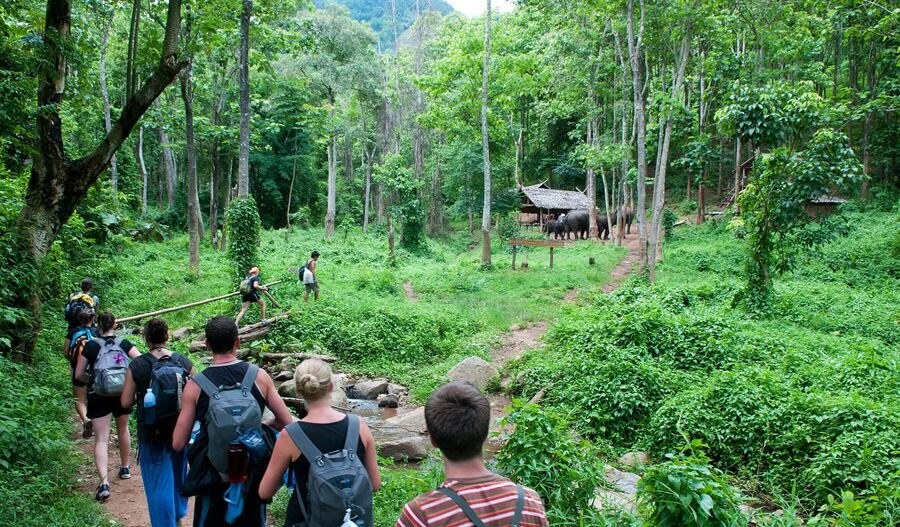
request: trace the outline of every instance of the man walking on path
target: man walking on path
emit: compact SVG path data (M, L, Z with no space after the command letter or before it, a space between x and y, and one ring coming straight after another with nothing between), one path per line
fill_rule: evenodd
M212 364L201 373L191 378L185 386L182 398L182 406L173 435L172 446L175 451L182 451L191 439L195 419L200 423L188 455L191 467L186 483L193 482L196 489L194 527L218 527L226 525L233 527L259 527L265 525L265 506L258 497L258 480L247 476L242 513L228 523L225 519L230 509L225 495L230 489L228 481L223 481L220 475L227 468L221 466L221 459L232 454L215 450L218 441L214 441L222 431L217 425L221 425L221 402L213 402L208 391L211 386L219 389L211 396L228 401L225 391L246 394L242 397L252 397L251 405L258 406L260 414L267 406L275 416L271 425L278 429L291 422L293 417L275 387L272 379L264 370L237 358L236 353L240 344L237 325L230 317L220 316L210 320L205 327L206 345L212 352ZM249 467L238 463L234 466L243 473L257 471L261 474L266 467ZM237 456L240 462L241 454L239 447ZM219 413L212 414L216 407ZM208 387L202 389L200 383Z
M317 264L320 254L319 252L314 250L311 254L311 257L304 267L304 271L302 279L305 286L305 290L304 301L308 301L310 292L314 292L314 300L318 302L319 296L319 286L316 271Z
M260 276L259 275L260 271L258 267L252 267L241 286L242 300L242 307L238 315L235 320L235 324L239 325L240 321L247 311L251 303L259 304L260 308L260 319L265 321L265 314L266 304L260 297L261 292L267 291L266 287L262 285ZM246 283L246 293L244 287Z
M472 384L455 382L443 386L430 396L425 407L425 418L427 430L433 445L440 449L444 459L445 480L438 489L419 496L406 504L394 527L445 527L471 524L477 527L549 527L544 507L539 495L531 489L520 486L487 470L482 454L483 444L487 437L490 419L490 402Z

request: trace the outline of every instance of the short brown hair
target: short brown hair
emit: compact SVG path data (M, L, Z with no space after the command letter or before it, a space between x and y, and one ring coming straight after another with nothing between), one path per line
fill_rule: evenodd
M166 322L160 318L153 318L146 323L144 327L144 337L147 344L151 346L158 345L164 345L168 341L169 335L169 329Z
M211 350L213 354L226 354L235 349L235 343L238 338L238 327L232 318L225 316L218 316L209 320L205 327L205 337L207 345Z
M444 455L451 461L464 461L481 455L483 446L488 434L490 421L490 402L472 383L454 382L445 385L434 392L427 401L424 412L427 429L434 442Z

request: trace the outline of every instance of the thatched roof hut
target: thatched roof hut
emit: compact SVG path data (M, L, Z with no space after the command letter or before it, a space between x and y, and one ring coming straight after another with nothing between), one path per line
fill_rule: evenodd
M590 201L585 193L578 191L571 191L551 189L543 181L541 184L521 187L522 197L520 223L542 225L548 219L575 209L590 209Z

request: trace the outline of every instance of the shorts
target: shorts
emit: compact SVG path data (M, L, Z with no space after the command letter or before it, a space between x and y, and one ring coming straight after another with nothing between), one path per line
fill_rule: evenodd
M100 418L111 414L116 418L123 415L127 415L131 413L131 409L122 408L119 396L101 396L93 393L89 393L87 399L87 417L90 419Z
M319 291L319 286L317 282L312 282L314 283L304 283L306 292L313 292L318 293Z
M255 294L243 295L242 296L242 303L255 303L260 302L261 299L260 299L259 295L254 293Z

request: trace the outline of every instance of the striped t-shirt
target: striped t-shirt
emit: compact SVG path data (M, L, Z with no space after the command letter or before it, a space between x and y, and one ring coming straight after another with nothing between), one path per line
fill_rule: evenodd
M510 527L514 515L518 496L516 485L509 480L495 474L474 478L459 478L445 481L441 486L450 488L463 498L487 527ZM416 498L406 504L397 522L395 527L471 527L472 525L461 508L445 495L436 491L431 491ZM535 491L525 487L525 500L520 527L548 527L545 510L540 497Z

